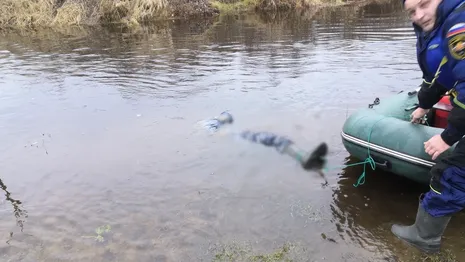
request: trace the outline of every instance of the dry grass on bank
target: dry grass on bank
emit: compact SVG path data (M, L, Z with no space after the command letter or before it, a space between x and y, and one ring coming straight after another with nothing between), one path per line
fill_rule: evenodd
M89 25L125 24L129 26L135 26L174 17L209 16L216 14L218 10L223 13L238 11L254 10L261 13L299 9L315 10L322 7L331 6L337 6L347 4L344 0L0 0L0 29L34 29L45 27L63 28L73 26ZM378 0L353 0L352 2L376 1Z
M86 10L84 4L80 3L66 2L59 8L55 9L55 15L53 18L53 12L51 17L52 21L52 25L79 25L85 18L85 14Z
M211 3L222 12L231 12L249 10L254 10L267 12L268 11L281 11L304 8L315 7L336 6L344 4L344 0L212 0Z
M146 22L151 20L155 20L160 16L165 15L168 8L168 0L0 0L0 28L32 29L42 27L54 27L101 23L118 23L123 22L136 24Z
M233 0L211 0L211 4L222 12L234 12L248 10L252 10L256 8L259 4L261 0L237 0L239 1Z
M168 8L168 0L122 0L118 1L112 0L99 0L99 16L101 21L105 23L111 23L128 22L132 24L137 24L157 20L157 18L166 16L166 11Z
M0 27L4 28L13 26L21 28L27 28L34 24L51 24L52 21L51 17L53 12L54 0L4 0L0 2L0 10L3 10L0 13Z

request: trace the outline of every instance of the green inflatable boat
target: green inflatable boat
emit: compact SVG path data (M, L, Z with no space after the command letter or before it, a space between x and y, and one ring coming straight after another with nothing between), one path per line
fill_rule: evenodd
M424 124L414 124L410 122L410 115L418 106L417 89L410 92L401 92L386 99L377 100L366 108L359 110L352 114L345 122L341 133L343 145L350 154L361 161L371 162L375 169L379 168L397 175L403 176L411 180L424 184L429 184L431 177L429 171L434 164L452 151L455 145L441 155L434 162L424 150L424 143L433 136L441 133L444 129L451 106L446 96L438 102L428 114Z

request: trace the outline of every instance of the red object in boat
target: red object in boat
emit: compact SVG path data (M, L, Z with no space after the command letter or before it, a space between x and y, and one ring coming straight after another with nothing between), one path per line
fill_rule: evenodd
M440 128L446 128L447 124L447 120L450 110L451 112L452 107L449 96L443 96L437 104L435 104L433 108L435 109L434 116L434 126Z

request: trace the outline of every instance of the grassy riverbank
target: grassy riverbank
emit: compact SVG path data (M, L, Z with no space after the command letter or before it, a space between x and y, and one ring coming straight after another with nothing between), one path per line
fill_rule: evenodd
M43 27L63 27L87 25L94 25L123 24L135 26L174 18L187 19L194 17L211 17L224 12L252 10L258 12L274 12L279 10L308 9L331 5L339 5L344 4L343 0L1 0L0 5L0 29L35 29ZM365 0L355 0L360 2Z
M297 9L318 8L326 6L333 6L342 5L347 2L343 0L212 0L210 4L222 12L252 10L260 12L280 11L284 11L288 10Z

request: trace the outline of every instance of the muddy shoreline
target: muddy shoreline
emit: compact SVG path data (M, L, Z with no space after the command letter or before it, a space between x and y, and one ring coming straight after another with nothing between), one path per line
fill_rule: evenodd
M339 0L194 0L190 1L184 0L57 0L5 0L0 3L0 8L5 11L0 14L0 30L37 30L43 28L63 28L87 26L106 26L123 25L129 27L136 27L174 20L184 20L203 18L213 18L223 13L240 12L251 12L265 14L273 14L279 12L308 11L315 12L323 8L350 5L365 5L376 2L389 0L353 0L349 1Z

